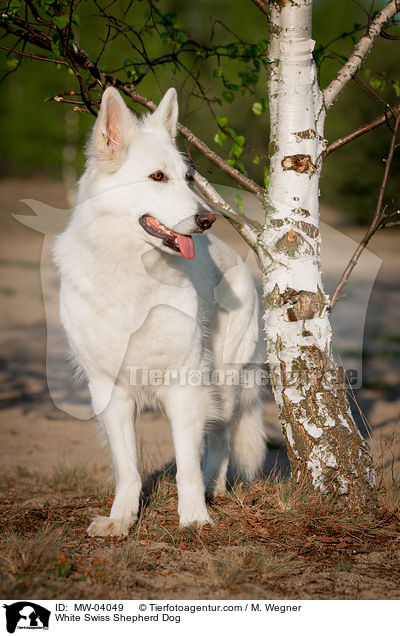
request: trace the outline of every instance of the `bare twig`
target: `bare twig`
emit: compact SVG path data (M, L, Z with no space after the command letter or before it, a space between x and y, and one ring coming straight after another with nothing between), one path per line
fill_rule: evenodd
M340 295L360 257L361 254L376 231L385 224L385 220L396 216L397 212L393 214L386 215L386 210L387 206L383 207L383 199L393 158L396 147L396 139L400 121L400 113L398 113L396 119L388 155L386 161L384 173L379 193L374 217L369 228L363 237L345 269L332 296L330 307L331 311L339 299Z
M51 52L52 38L38 29L27 24L21 19L14 16L11 19L9 15L6 20L2 15L0 18L0 24L5 30L7 34L14 35L23 40Z
M400 4L399 0L390 0L386 5L382 11L378 13L370 24L367 32L360 40L355 47L352 53L335 78L323 92L325 107L329 109L342 91L348 82L358 71L369 52L373 43L379 36L387 22L400 10Z
M395 36L391 34L389 34L384 31L382 31L380 35L383 39L386 39L394 41L400 40L400 36Z
M80 72L77 68L73 60L70 60L70 67L78 81L80 88L80 94L85 105L89 112L90 112L94 115L98 114L93 108L93 101L91 98L90 93L82 76Z
M367 133L384 124L389 122L390 119L397 116L400 112L400 103L389 110L386 110L384 114L370 122L361 126L347 135L336 140L328 145L324 153L324 157L328 156L331 153L357 138Z
M0 46L0 49L2 49L10 52L17 55L41 61L51 62L57 64L69 66L69 64L65 61L61 60L42 57L34 55L30 53L25 53L12 48L7 47L3 46Z
M374 8L375 2L375 0L372 0L371 3L368 13L368 22L366 32L367 35L369 33L369 29L371 22Z
M385 216L382 222L382 227L392 227L397 226L397 228L400 224L400 210L396 210L395 212L389 214L385 214Z
M378 93L378 92L373 89L372 86L365 82L356 74L352 79L368 94L372 95L375 100L379 103L383 104L386 108L390 108L390 106Z
M111 27L112 26L108 25L107 30L107 35L106 35L104 40L103 41L102 46L96 58L95 63L98 64L99 62L109 41L111 33Z
M54 101L58 103L65 103L74 105L79 106L85 106L84 102L71 99L69 99L66 97L58 95L53 95L55 96L51 96L44 99L44 102L47 102ZM90 111L86 109L84 109L84 111L90 113ZM74 91L72 94L76 94Z

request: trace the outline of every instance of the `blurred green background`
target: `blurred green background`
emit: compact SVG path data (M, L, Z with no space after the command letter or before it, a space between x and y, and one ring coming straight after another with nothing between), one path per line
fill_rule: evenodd
M1 72L0 131L2 142L0 169L2 175L44 175L58 180L64 176L66 167L80 174L84 163L84 143L93 122L93 115L73 111L73 106L44 99L59 92L76 89L76 80L66 67L24 58L1 51ZM181 120L218 152L245 167L250 176L262 183L268 137L268 111L262 113L267 98L264 67L257 73L253 58L247 64L228 57L220 61L215 56L203 61L201 81L206 93L219 101L212 104L215 116L226 119L243 146L232 154L232 139L217 134L222 132L203 100L196 96L186 99L192 88L185 71L172 63L156 67L157 77L150 71L137 87L139 92L158 101L163 91L173 84L180 91ZM387 126L383 126L327 157L322 173L321 192L323 203L337 207L358 222L366 222L371 216L375 206L391 134ZM266 20L250 0L160 0L156 5L170 20L173 27L180 27L200 43L224 46L241 40L258 46L256 57L261 54L267 31ZM399 42L379 38L360 76L376 95L351 82L327 117L326 136L330 142L383 113L385 101L395 105L400 99ZM365 10L371 6L371 0L315 0L313 28L321 87L326 86L340 67L342 56L347 56L362 33L367 20ZM109 7L108 12L120 16L127 2L112 3L83 0L78 9L80 27L75 32L80 45L94 59L99 53L107 30L99 10ZM132 48L125 37L120 36L108 43L99 64L103 69L114 71L123 80L135 80ZM156 36L154 31L142 34L150 57L168 54L172 47L165 24L166 37ZM199 154L181 142L180 148L189 152L199 167L212 182L227 184L232 183ZM136 0L125 20L137 26L143 24L148 16L148 2ZM392 200L398 191L396 180L400 165L398 152L385 198ZM184 59L187 68L197 68L194 54L187 53ZM3 44L10 47L16 38L5 38ZM31 46L26 49L38 55L46 54ZM375 10L386 3L375 1Z

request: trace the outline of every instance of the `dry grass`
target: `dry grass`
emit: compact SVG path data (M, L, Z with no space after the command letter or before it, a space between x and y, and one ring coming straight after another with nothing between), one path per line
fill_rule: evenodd
M338 503L310 490L305 484L293 485L286 481L259 481L251 485L236 483L227 497L209 503L215 525L199 531L193 529L179 530L176 510L177 497L173 474L169 470L148 480L140 519L127 539L88 539L85 531L91 517L110 507L112 500L112 483L99 484L81 468L63 466L48 479L23 471L2 478L2 531L0 540L1 590L3 598L340 598L400 598L399 484L390 473L379 480L380 510L374 517L346 511Z

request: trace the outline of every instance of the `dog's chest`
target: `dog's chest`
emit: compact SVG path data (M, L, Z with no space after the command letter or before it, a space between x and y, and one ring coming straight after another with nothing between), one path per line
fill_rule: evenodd
M200 304L197 293L193 285L188 281L185 286L178 286L171 283L165 284L142 273L141 276L110 281L109 285L102 300L103 309L102 313L104 321L108 322L109 328L118 328L119 332L134 334L143 330L161 334L164 331L170 332L171 326L181 324L183 315L196 321L199 317Z
M71 307L77 308L80 304L82 321L73 310L80 341L91 355L101 356L105 363L113 361L112 367L118 367L122 360L125 366L134 365L155 369L163 369L186 364L193 357L193 364L197 364L204 346L205 307L209 303L199 297L196 289L191 280L178 272L137 266L132 273L114 269L104 270L92 274L90 293L80 293L80 303L75 302L74 294L65 293L65 302Z

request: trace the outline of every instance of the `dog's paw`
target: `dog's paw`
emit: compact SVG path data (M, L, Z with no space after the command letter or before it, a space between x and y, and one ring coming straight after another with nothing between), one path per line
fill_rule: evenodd
M117 519L109 517L99 516L94 517L87 530L87 534L92 537L98 536L102 537L111 536L126 536L129 534L129 530L133 522L125 519Z
M193 512L188 514L180 514L180 522L179 524L181 528L185 528L193 526L193 527L200 528L208 524L213 527L214 523L207 511L200 513Z
M206 498L212 500L227 497L228 493L226 487L224 486L215 486L214 488L206 491Z

